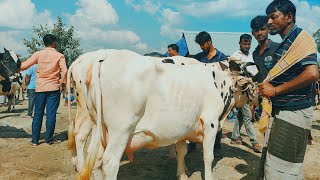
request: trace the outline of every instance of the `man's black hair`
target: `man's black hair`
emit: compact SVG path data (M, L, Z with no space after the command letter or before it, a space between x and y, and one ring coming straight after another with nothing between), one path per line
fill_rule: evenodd
M195 41L197 44L202 45L210 40L211 41L212 41L211 38L210 34L207 32L204 31L200 32L200 33L196 35Z
M242 40L246 41L244 42L251 41L252 40L252 36L248 34L242 34L240 37L239 44L241 41Z
M266 16L261 15L257 16L253 19L252 20L250 24L251 29L254 30L258 30L264 28L268 23L268 17Z
M289 0L273 0L268 6L266 10L266 14L268 15L274 12L279 11L283 13L285 15L289 14L287 13L292 13L293 17L293 21L295 24L296 14L296 8L294 4Z
M167 46L169 47L167 48L170 48L174 50L178 53L179 53L179 46L175 44L171 44Z
M46 34L43 38L44 45L47 47L47 46L52 45L55 41L56 43L56 37L54 35L50 34Z

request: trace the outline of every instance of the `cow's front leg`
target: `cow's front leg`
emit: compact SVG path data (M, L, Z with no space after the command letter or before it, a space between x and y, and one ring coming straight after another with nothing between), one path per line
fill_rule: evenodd
M204 129L203 148L203 155L205 170L205 179L208 180L213 179L212 168L212 163L214 159L214 152L213 154L215 139L218 129L218 116L215 121L210 123L211 122L205 122L204 125Z
M7 96L8 100L8 107L7 112L11 112L11 107L13 103L14 99L15 101L14 96L16 95L12 94Z
M182 180L187 179L188 179L188 177L185 172L186 172L185 165L185 156L187 153L187 145L185 140L183 140L176 143L177 159L177 175L178 179Z
M15 106L16 102L15 96L13 96L13 105L12 112L16 111L15 110Z

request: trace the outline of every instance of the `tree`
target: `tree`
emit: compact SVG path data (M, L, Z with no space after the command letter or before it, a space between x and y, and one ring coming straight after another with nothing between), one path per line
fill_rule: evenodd
M320 29L318 29L313 35L313 36L315 39L315 41L317 45L317 49L320 54ZM318 61L318 68L320 72L320 64ZM319 56L318 59L320 58Z
M318 29L313 35L315 39L317 46L319 54L320 52L320 29Z
M31 38L31 40L24 39L24 44L27 48L29 53L33 54L35 52L43 48L44 46L42 39L45 34L50 34L48 33L55 35L57 38L57 51L65 55L67 66L70 66L73 61L81 54L82 54L82 50L80 47L80 40L74 36L74 28L72 25L68 30L65 26L65 25L60 17L57 17L57 20L52 29L49 29L48 25L41 25L38 27L33 27L34 32L36 36Z

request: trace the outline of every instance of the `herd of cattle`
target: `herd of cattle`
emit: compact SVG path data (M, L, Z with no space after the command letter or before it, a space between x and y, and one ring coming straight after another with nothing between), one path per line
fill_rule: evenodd
M249 78L243 76L246 66L238 61L230 59L216 63L204 64L192 58L178 56L166 58L143 56L127 50L120 50L106 49L83 54L76 60L72 64L69 68L67 76L68 104L70 123L68 133L68 148L72 153L72 161L78 172L77 179L88 179L92 176L96 179L104 179L113 180L117 178L121 157L125 153L130 161L133 161L133 153L143 147L153 149L171 145L175 145L177 158L177 176L181 179L187 178L186 174L185 157L187 150L186 141L201 143L203 147L203 156L205 171L205 179L213 179L212 164L214 157L213 151L216 133L222 128L225 119L233 107L240 107L247 103L258 104L258 94L256 90L256 84ZM21 84L22 79L18 71L21 62L14 52L5 49L5 52L0 54L0 95L7 95L14 104L14 93ZM70 107L70 91L73 87L77 106L76 118L71 118ZM92 135L86 158L85 156L85 143L91 131Z

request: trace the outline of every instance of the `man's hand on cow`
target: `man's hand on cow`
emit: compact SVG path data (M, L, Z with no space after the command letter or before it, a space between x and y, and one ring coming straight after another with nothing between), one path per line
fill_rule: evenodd
M268 98L271 97L272 97L276 96L277 92L276 91L276 86L275 88L272 84L268 83L259 83L258 86L258 90L260 95Z

